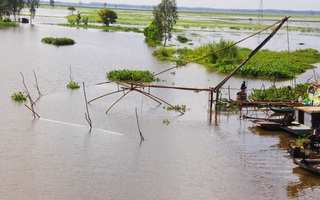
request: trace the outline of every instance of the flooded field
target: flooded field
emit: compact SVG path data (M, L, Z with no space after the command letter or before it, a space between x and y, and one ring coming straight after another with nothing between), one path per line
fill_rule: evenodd
M320 177L295 166L286 151L287 145L292 136L284 132L265 132L254 128L251 122L240 119L243 114L264 115L265 111L248 108L235 112L230 111L214 113L212 122L208 122L208 96L206 92L154 89L144 88L145 91L157 96L174 105L187 105L187 110L184 115L165 109L166 105L158 103L137 92L131 91L106 114L109 107L122 96L122 92L99 99L88 104L93 127L91 132L85 118L85 102L82 87L82 81L86 84L88 100L118 90L118 85L113 83L96 85L106 81L105 75L108 71L116 69L137 69L159 72L175 65L171 63L158 61L151 54L155 49L147 46L142 34L68 28L42 24L42 19L36 19L34 26L24 24L20 27L0 30L0 85L1 126L0 131L0 199L207 199L316 199L320 193ZM162 80L159 84L171 86L202 88L214 87L225 77L208 71L200 65L192 64L174 70L175 74L168 72L158 77ZM34 108L41 118L34 119L31 112L22 104L14 102L9 98L13 93L24 89L20 72L24 75L26 84L34 99L38 96L32 71L36 73L42 96ZM320 51L319 34L315 33L302 34L298 32L291 32L290 50L298 48L315 48ZM191 33L195 45L222 37L236 41L243 36L247 36L247 31L231 32L210 32L198 31L196 35ZM68 37L74 39L77 43L72 46L57 47L41 43L41 38L50 36L55 37ZM266 48L282 49L287 42L286 33L279 33ZM263 85L269 86L274 82L248 79L248 88L259 88ZM81 89L72 91L66 88L70 78L70 67L75 81L80 83ZM244 79L238 78L230 78L225 87L239 88ZM304 82L314 74L309 71L296 78L296 82ZM141 143L135 113L136 108L138 112L140 128L146 140ZM251 42L241 44L254 49L259 38L254 38ZM291 85L294 81L276 82L277 85ZM236 89L230 96L235 99ZM169 120L169 125L164 124L162 120ZM227 99L227 93L225 89L222 94ZM302 42L306 45L300 46L294 45Z

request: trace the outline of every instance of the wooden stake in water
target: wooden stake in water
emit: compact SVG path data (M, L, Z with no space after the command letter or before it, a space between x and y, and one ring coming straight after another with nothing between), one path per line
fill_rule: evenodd
M87 121L88 122L90 127L90 132L92 128L92 123L89 113L88 104L86 94L85 87L85 83L83 82L84 97L85 97L86 110L85 117Z
M138 119L137 108L135 108L135 111L137 122L139 132L141 141L144 141L144 138L140 129L139 120Z

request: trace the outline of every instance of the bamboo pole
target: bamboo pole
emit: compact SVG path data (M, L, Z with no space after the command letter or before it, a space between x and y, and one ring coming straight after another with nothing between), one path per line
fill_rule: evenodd
M137 108L136 106L135 111L136 117L138 129L140 136L141 141L144 141L144 138L140 129L139 120L138 119Z
M150 97L150 96L163 102L171 107L175 110L179 112L183 115L184 113L178 109L174 107L174 106L162 99L151 94L149 94L145 92L137 90L135 90L142 93L149 97Z
M89 105L91 102L106 96L117 93L124 91L125 90L120 90L118 91L117 91L105 94L95 98L89 101L88 102Z
M130 90L128 91L123 95L122 94L122 98L121 96L114 104L112 104L106 112L106 115L110 109L124 97L130 92L132 91Z
M146 92L140 90L134 89L136 91L144 95L145 95L155 101L160 104L163 104L161 102L151 96L150 97L150 93L146 93Z
M289 18L290 17L286 17L279 22L281 22L278 26L263 42L249 54L249 56L237 67L224 79L215 87L215 92L217 92L232 76L249 61L249 59L265 45L276 33L281 27Z

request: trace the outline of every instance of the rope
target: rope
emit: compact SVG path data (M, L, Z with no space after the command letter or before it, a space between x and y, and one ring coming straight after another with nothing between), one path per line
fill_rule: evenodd
M270 28L284 21L283 20L283 19L257 32L234 43L230 45L213 52L210 53L198 58L188 61L184 64L180 65L175 65L175 66L160 72L153 75L154 76L156 76L163 73L179 67L182 66L184 66L193 62L195 62L201 59L205 58L214 54L216 54L226 49L236 45L246 40L259 34L264 31L265 31Z

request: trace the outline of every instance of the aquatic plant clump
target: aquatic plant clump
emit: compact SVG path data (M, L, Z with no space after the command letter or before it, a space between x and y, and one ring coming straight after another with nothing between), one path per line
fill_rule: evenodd
M149 71L147 70L143 71L137 70L128 70L124 69L126 70L113 70L107 73L106 77L110 80L112 81L129 82L139 82L137 81L146 82L151 82L158 81L158 79L154 78L153 74Z
M67 84L67 88L72 89L77 89L81 87L79 85L78 82L70 81L68 85Z
M189 39L183 36L179 35L178 34L177 39L180 43L186 43L190 40Z
M257 101L261 100L266 101L299 101L299 97L302 99L306 99L308 96L308 85L306 84L298 84L297 86L293 88L286 86L278 88L277 89L274 85L266 89L254 89L250 95L249 94L249 99Z
M46 37L42 39L41 42L48 44L57 45L55 46L67 45L71 45L75 44L75 41L73 39L62 37L64 38L56 38L50 37Z
M24 93L20 91L18 92L16 92L11 95L11 99L18 102L26 101L28 96Z

